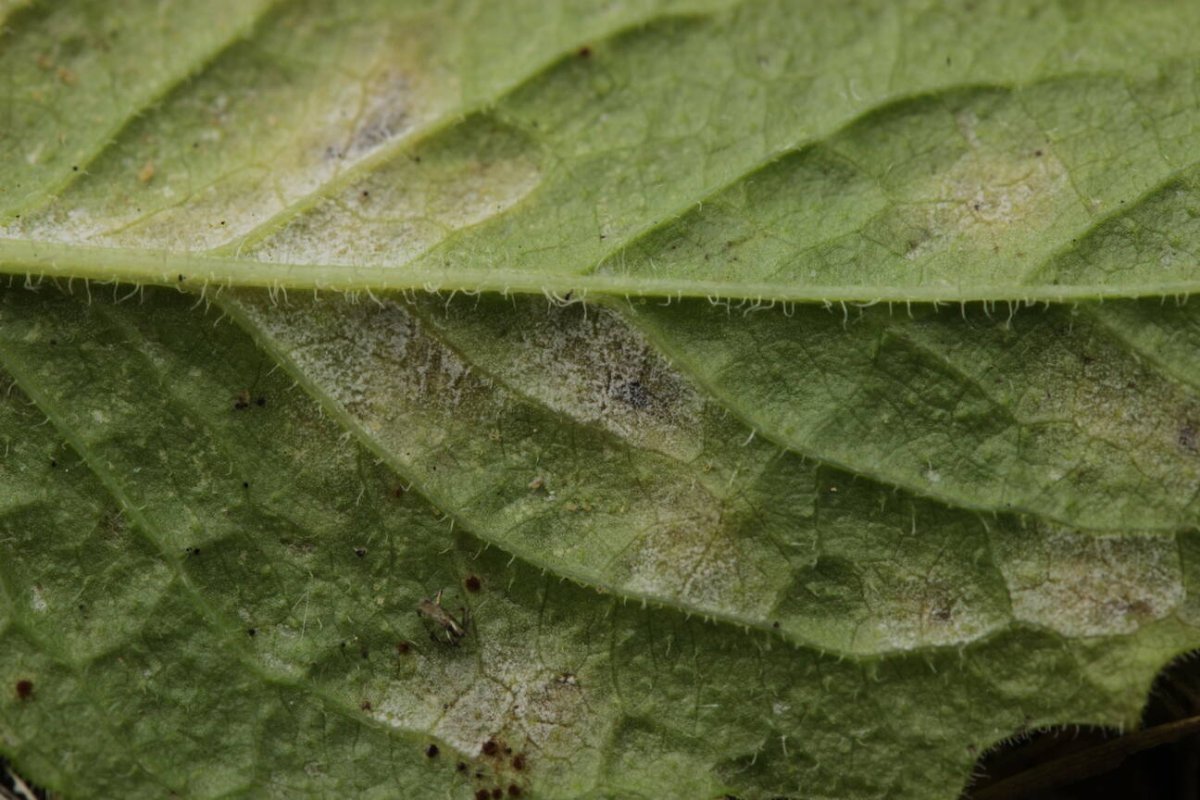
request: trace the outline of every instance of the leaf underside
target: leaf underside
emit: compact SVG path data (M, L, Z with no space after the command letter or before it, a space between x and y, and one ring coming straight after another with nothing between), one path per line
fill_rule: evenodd
M1193 290L1197 49L1191 5L724 2L514 3L125 2L1 3L0 268L14 275L0 303L0 750L35 780L74 797L397 796L955 798L980 753L1007 736L1055 724L1133 726L1157 670L1200 639L1200 310L1172 298ZM417 606L441 590L444 609L468 629L458 642ZM1023 300L1116 300L1028 308Z

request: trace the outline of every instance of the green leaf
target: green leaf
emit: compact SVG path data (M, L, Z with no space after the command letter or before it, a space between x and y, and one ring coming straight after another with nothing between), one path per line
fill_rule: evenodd
M1193 531L1088 533L1042 517L980 513L932 501L791 455L745 429L610 310L498 299L367 303L244 295L222 301L240 328L167 291L120 303L48 291L8 290L0 307L0 359L12 382L3 405L5 508L0 520L4 681L31 680L33 696L0 700L3 748L32 776L72 795L303 795L339 792L461 796L511 785L540 797L700 795L953 798L979 752L1011 732L1058 723L1132 725L1157 668L1197 640L1192 594L1199 542ZM458 647L433 640L416 604L443 588L448 608L470 607L471 630ZM681 306L706 326L704 303Z
M93 20L105 10L88 0L11 12L1 61L10 81L0 169L0 267L9 271L196 285L212 282L296 287L570 291L802 300L1061 299L1182 293L1197 288L1193 132L1198 126L1196 8L1189 4L999 2L942 8L922 2L837 4L700 0L624 3L503 4L394 2L242 4L218 26L186 25L190 4L127 3L112 23Z
M1134 726L1157 670L1200 643L1200 317L1194 307L1151 299L1032 308L1022 301L1169 294L1194 290L1195 8L1181 4L794 3L735 0L512 2L192 3L0 2L4 116L0 140L0 269L19 275L0 294L0 746L24 774L71 797L395 796L956 798L985 750L1012 735L1056 725ZM347 296L290 291L317 287L364 290ZM949 307L868 301L960 300Z

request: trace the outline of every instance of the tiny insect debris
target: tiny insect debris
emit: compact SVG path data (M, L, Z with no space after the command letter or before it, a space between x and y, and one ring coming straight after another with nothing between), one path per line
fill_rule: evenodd
M460 608L461 622L442 606L443 590L439 590L433 598L422 598L417 607L417 614L421 617L434 623L441 631L431 633L431 638L435 641L442 641L455 647L466 634L470 624L469 614L466 608Z

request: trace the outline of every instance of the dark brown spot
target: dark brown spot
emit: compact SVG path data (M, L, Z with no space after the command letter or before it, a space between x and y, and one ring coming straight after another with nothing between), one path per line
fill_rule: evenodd
M258 631L254 628L251 628L247 629L247 635L252 638L256 636L257 632Z
M1178 444L1183 448L1191 452L1196 452L1200 446L1200 434L1199 436L1197 430L1191 423L1186 423L1179 429L1177 440Z
M436 744L429 744L425 749L425 755L430 758L435 758L439 755L440 751Z
M475 800L488 800L490 795L487 789L480 789L475 792Z
M398 655L406 655L410 653L411 648L411 644L407 641L401 641L396 644L396 651Z
M460 761L456 765L456 770L459 772L466 772L468 768L466 763Z
M57 468L58 464L57 460L55 459L51 459L50 466L53 468Z
M361 710L370 712L372 709L372 703L368 700L363 700L360 706Z
M242 488L247 490L250 486L249 482L243 480L242 484Z
M508 786L508 792L509 796L513 797L517 797L521 796L522 792L521 788L513 783Z
M366 548L362 547L356 547L354 551L356 556L360 558L364 558L367 552Z
M780 629L781 625L780 621L776 621L772 623L773 630L774 629Z
M261 408L266 406L267 402L265 395L259 395L255 400L256 405Z
M498 787L493 789L491 793L491 797L495 800L499 800L503 795L503 790Z
M512 767L518 771L522 771L525 769L526 763L524 754L516 754L512 760Z
M507 755L511 755L513 751L512 751L511 747L505 746L503 749L504 754Z
M1041 157L1044 155L1044 151L1041 149L1036 149L1034 152L1035 157Z
M586 45L579 48L577 52L578 57L585 59L590 58L592 53L591 47Z
M391 492L391 495L395 498L400 498L405 495L407 490L402 486L397 485Z
M15 686L15 692L18 699L24 701L32 697L34 687L32 681L27 679L22 679L17 682Z
M470 575L465 579L464 584L465 588L470 592L475 593L480 591L482 586L481 579L475 575Z
M499 747L493 739L490 739L483 743L481 750L482 753L487 756L493 756L499 751Z

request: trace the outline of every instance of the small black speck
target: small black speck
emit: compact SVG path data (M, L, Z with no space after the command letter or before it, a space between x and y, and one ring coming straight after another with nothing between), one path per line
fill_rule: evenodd
M183 274L179 274L177 277L178 282L182 282L186 280L185 276Z
M265 407L267 403L267 399L264 395L260 395L255 399L255 403L259 408Z
M1034 152L1035 157L1041 157L1044 155L1044 151L1041 149L1036 149Z
M439 754L440 751L436 744L429 744L425 749L425 755L430 758L436 758Z
M367 552L366 548L362 547L357 547L354 551L357 557L361 558L365 557Z
M772 623L773 630L774 629L778 629L781 627L781 623L778 621L776 621Z
M58 463L56 459L51 459L50 464L51 468L56 468L58 467Z
M466 763L462 762L458 762L456 765L456 770L459 772L466 772L468 768Z
M32 696L34 687L32 681L27 679L18 680L15 687L16 694L19 700L27 700Z
M578 57L585 59L590 58L592 51L590 47L585 45L579 48L577 52Z
M78 172L79 171L79 167L77 165L73 165L72 167L72 171L74 172Z
M254 628L249 628L247 631L247 635L252 638L256 636L257 632L258 631Z
M248 489L250 486L249 482L243 480L242 485L243 489Z

